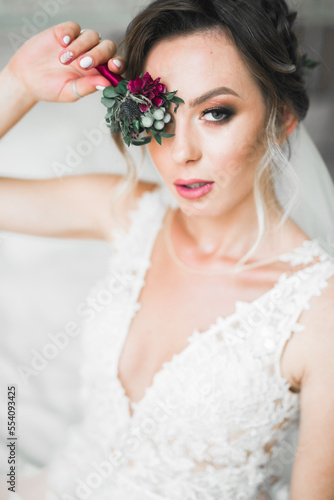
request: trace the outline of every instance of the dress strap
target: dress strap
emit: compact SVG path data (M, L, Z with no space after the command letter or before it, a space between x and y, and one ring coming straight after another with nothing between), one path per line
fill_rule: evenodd
M277 347L274 362L275 372L281 380L283 378L281 372L280 363L284 348L294 332L301 332L305 330L305 325L299 322L299 318L305 309L310 309L310 301L312 297L321 295L323 289L327 288L329 284L328 280L334 276L334 258L319 246L314 242L306 241L298 253L286 254L285 258L293 264L291 265L308 264L313 261L314 257L319 257L319 261L304 268L289 277L285 274L281 277L280 284L284 290L281 295L279 292L277 295L282 297L282 302L280 308L284 321L282 321L282 327L278 329L279 339L279 343Z
M119 261L127 260L128 264L132 261L135 262L137 257L142 253L147 246L150 239L150 235L154 236L161 224L167 207L171 202L170 195L169 197L163 184L151 191L145 191L137 200L137 205L134 209L130 209L127 214L129 219L129 223L127 229L121 228L113 230L113 239L111 246L113 254L111 259L113 267Z

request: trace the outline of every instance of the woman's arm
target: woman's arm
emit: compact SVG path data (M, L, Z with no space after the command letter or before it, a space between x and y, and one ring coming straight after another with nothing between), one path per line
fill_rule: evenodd
M1 111L0 130L0 139L38 102L31 96L27 93L25 88L21 81L6 67L0 73L0 107Z
M85 174L87 175L67 176L61 178L41 179L21 179L0 177L0 230L40 236L53 237L99 239L106 239L108 226L112 231L112 222L108 202L114 188L121 176L110 174Z
M305 336L305 368L302 380L300 400L301 416L298 442L291 480L290 500L334 500L334 313L334 276L327 281L329 285L319 297L312 297L313 304L305 316L307 329L303 332Z
M103 40L100 44L98 32L88 30L80 35L81 28L79 24L69 21L47 29L26 41L14 55L0 74L0 103L1 115L0 134L2 138L38 101L70 103L79 100L72 88L73 80L77 80L76 85L79 93L83 96L96 92L96 85L106 86L111 84L93 67L106 61L114 73L122 73L125 68L124 61L120 57L121 68L117 67L112 61L117 49L115 43L109 40ZM78 238L108 239L113 225L110 213L109 204L112 191L122 176L110 174L93 174L78 176L70 176L59 179L44 179L32 180L0 177L0 230L44 236ZM80 68L80 60L89 55L93 61L91 69ZM73 52L73 59L64 63L60 57L68 51ZM71 110L69 106L68 115L63 119L71 119ZM70 37L70 44L64 42L64 36ZM26 153L32 155L34 151Z
M48 237L93 239L111 241L115 222L110 210L110 201L115 187L122 179L122 174L99 174L74 175L48 179L21 179L0 177L0 230ZM157 185L147 181L139 181L134 192L134 198L123 200L122 205L122 213L126 214L130 208L134 208L137 200L145 191L154 189Z
M117 58L121 64L120 69L111 61L116 53L117 48L114 42L110 40L99 41L99 36L97 32L90 30L80 34L81 26L73 21L68 21L47 29L35 35L25 42L13 56L0 74L0 95L1 115L0 138L16 123L39 101L58 102L76 102L78 98L73 91L72 85L74 80L77 80L76 85L78 91L83 97L96 91L96 85L106 86L111 84L94 67L107 62L111 70L121 74L126 67L122 58ZM90 68L81 68L80 61L88 55L93 61ZM62 56L69 53L73 54L72 58L64 60ZM70 42L66 44L63 37L70 37Z

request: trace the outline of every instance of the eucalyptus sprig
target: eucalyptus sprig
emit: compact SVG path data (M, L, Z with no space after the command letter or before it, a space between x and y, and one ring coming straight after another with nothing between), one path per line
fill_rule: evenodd
M105 116L107 127L111 128L112 133L121 132L124 142L129 146L131 144L140 146L150 142L153 137L141 135L146 131L147 134L151 132L155 140L161 145L161 138L170 138L176 134L169 134L164 130L165 126L171 119L171 115L167 111L170 107L172 103L175 104L174 113L176 113L180 103L185 103L182 99L175 96L177 91L171 92L167 92L165 84L160 83L160 78L153 80L147 71L144 76L137 77L135 80L122 80L115 86L109 86L104 89L101 103L107 107L107 113Z

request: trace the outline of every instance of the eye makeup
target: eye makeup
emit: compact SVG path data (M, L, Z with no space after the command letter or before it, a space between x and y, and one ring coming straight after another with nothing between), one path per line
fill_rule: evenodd
M212 115L214 119L213 120L207 119L203 120L210 123L211 124L221 124L229 120L235 113L235 111L229 108L223 107L212 107L214 108L209 108L203 111L201 115L202 117L201 119L207 115ZM225 118L220 118L216 116L219 115L225 115Z
M227 122L229 122L236 113L235 109L229 106L221 106L217 105L205 109L199 113L199 119L207 125L210 126L215 126L222 125ZM172 123L175 122L175 117L173 111L168 111L171 115L171 121L165 126L171 126ZM211 114L213 119L207 118L206 119L206 115L210 116Z

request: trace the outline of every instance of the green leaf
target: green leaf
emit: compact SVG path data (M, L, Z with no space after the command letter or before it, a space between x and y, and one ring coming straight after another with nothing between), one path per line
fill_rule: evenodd
M174 96L175 96L176 92L175 90L175 92L165 93L164 95L169 102Z
M135 132L139 134L140 130L140 125L139 120L133 120L133 127Z
M154 137L156 141L157 141L160 146L161 144L161 139L160 134L154 134Z
M308 57L306 53L305 52L302 56L301 60L302 66L303 66L309 69L313 69L319 65L321 63L318 61L314 61L310 59L308 59Z
M130 146L130 142L131 142L129 137L124 135L123 134L123 139L125 143L129 146Z
M170 138L175 136L175 134L169 134L165 132L161 131L160 134L160 136L166 138Z
M139 146L147 144L152 141L150 140L153 138L149 137L145 137L139 140L133 140L132 143L133 145L137 145Z
M101 103L107 107L107 108L111 108L113 107L115 103L115 99L113 99L102 97L101 99Z
M174 96L173 101L174 102L180 103L184 103L184 100L178 97Z
M103 91L103 96L106 98L114 98L118 96L119 94L118 90L117 92L117 86L116 88L112 86L107 86Z
M128 81L126 80L121 80L118 84L116 88L117 89L119 93L126 94L127 90Z

